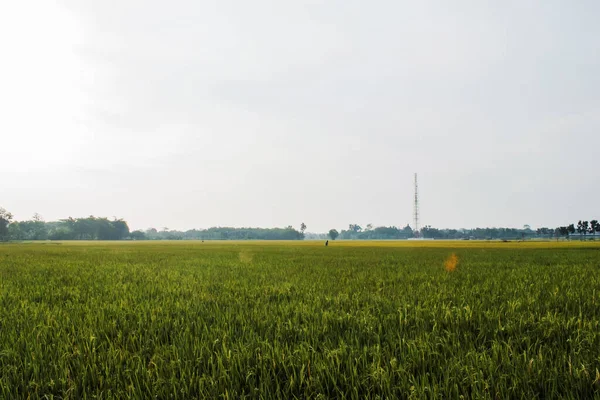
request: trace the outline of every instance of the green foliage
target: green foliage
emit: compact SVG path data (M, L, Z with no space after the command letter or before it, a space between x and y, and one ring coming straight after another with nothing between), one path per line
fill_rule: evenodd
M331 240L337 240L335 239L339 236L339 232L335 229L330 229L328 233L329 238L333 239Z
M561 236L567 236L569 235L569 231L568 227L562 226L558 228L557 227L558 233Z
M119 240L129 238L129 228L126 221L120 219L110 220L106 218L97 218L92 216L85 218L69 218L61 221L45 222L40 215L36 213L31 220L25 221L16 221L11 223L12 215L0 208L0 239L23 240Z
M360 225L356 224L349 224L349 231L354 232L352 233L357 233L362 231L362 227Z
M356 224L350 224L348 230L342 230L339 238L348 240L352 239L357 240L381 240L404 239L413 237L413 231L410 226L400 229L394 226L386 227L383 226L374 228L370 224L369 229L362 231L362 228Z
M129 229L127 223L121 219L109 220L106 218L99 218L91 216L86 218L70 218L62 220L58 223L54 223L53 228L49 233L49 238L55 240L121 240L129 237Z
M304 233L296 230L291 226L284 228L245 228L223 227L216 227L200 230L195 229L186 231L182 231L166 230L158 231L154 228L148 229L145 233L146 238L153 240L300 240L304 239Z
M44 240L48 239L48 232L45 226L44 221L38 220L28 220L30 221L13 222L9 227L10 238L13 240Z
M590 398L600 396L600 297L597 246L558 248L442 248L351 246L343 244L326 249L322 244L150 243L132 244L25 244L0 246L1 303L0 314L0 398L343 398ZM461 259L457 270L450 274L443 270L443 261L453 252Z
M420 233L423 238L434 239L454 240L461 239L484 240L497 240L506 239L510 240L533 239L551 239L561 236L566 237L573 234L577 231L580 235L593 234L600 231L600 226L597 220L589 221L579 221L576 229L574 224L553 229L545 227L539 228L534 231L527 224L523 229L511 228L486 228L464 229L440 229L434 228L428 225L421 228ZM412 228L408 225L402 229L393 226L372 228L362 231L358 225L354 224L350 224L348 230L343 230L340 234L341 239L367 240L400 239L412 238L414 236Z
M133 230L130 234L131 239L134 240L146 240L147 238L146 234L142 231L138 230L134 231Z
M3 208L0 207L0 241L5 241L9 239L9 224L11 223L12 219L12 214L7 211Z

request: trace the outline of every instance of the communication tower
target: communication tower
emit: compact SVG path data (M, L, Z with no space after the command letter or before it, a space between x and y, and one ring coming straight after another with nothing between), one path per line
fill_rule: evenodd
M418 188L417 173L415 173L414 176L414 209L413 213L414 221L414 227L413 229L415 237L420 237L419 216L419 209Z

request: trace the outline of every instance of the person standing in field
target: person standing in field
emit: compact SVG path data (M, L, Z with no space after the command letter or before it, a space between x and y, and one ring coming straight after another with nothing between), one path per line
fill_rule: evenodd
M328 245L328 239L325 243L326 248Z

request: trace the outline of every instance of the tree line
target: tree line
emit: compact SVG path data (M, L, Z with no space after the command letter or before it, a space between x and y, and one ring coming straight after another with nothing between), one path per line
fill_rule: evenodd
M301 240L305 237L303 232L295 229L291 226L283 228L245 228L223 227L213 227L206 229L193 229L185 231L171 230L164 228L159 231L155 228L151 228L145 231L136 231L132 232L132 239L137 240Z
M365 229L358 224L349 224L348 229L339 232L335 229L329 230L328 237L333 240L338 238L348 240L381 240L404 239L419 237L429 239L463 240L467 239L478 240L505 240L541 239L564 238L577 234L584 239L588 235L595 235L600 232L600 223L596 220L581 220L576 224L572 224L555 228L544 227L534 230L526 224L522 229L516 228L494 228L456 229L437 229L428 225L415 232L409 225L401 229L394 226L386 227L375 227L371 224L367 224Z
M91 216L83 218L70 218L57 221L46 222L39 214L35 214L31 220L21 221L12 221L12 215L4 210L0 208L0 240L14 240L18 241L23 240L122 240L130 238L131 234L127 222L121 219L114 219L102 218Z
M564 236L572 235L576 232L581 236L591 235L595 235L597 232L600 233L600 223L596 220L586 221L588 220L579 220L577 224L571 224L567 226L563 226L556 228L557 235Z
M394 226L383 226L375 227L368 223L364 228L358 224L349 224L348 228L339 232L334 228L325 234L305 233L306 224L302 223L298 231L290 225L284 228L249 228L215 227L182 231L165 228L130 231L128 224L125 220L91 216L83 218L69 218L56 221L47 222L37 213L28 221L13 221L13 216L7 211L0 207L0 241L18 240L300 240L307 239L382 240L398 240L419 237L430 239L512 240L565 238L576 235L583 239L600 232L600 223L596 220L581 220L576 223L555 228L542 227L534 230L526 224L522 229L514 228L437 229L428 225L416 232L408 225L402 228Z
M23 221L13 221L12 214L0 207L0 241L45 240L300 240L304 239L304 232L306 225L302 223L299 231L290 226L283 228L249 228L215 227L200 230L196 229L184 231L170 230L166 227L159 231L153 227L145 231L137 230L131 231L126 221L122 219L99 217L70 218L47 222L37 213L29 220Z
M330 230L328 234L329 237L334 240L337 238L347 240L381 240L402 239L406 239L414 237L413 229L408 225L403 228L399 228L394 226L385 226L375 227L371 224L367 224L364 230L359 224L350 224L348 229L340 232L334 229Z

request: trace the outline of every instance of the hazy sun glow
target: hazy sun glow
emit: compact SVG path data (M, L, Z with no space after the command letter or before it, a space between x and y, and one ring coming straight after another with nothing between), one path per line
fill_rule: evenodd
M77 145L79 136L83 133L77 118L85 104L83 93L85 82L85 70L76 53L77 47L82 41L82 32L73 16L52 1L37 1L33 2L7 1L0 4L0 47L3 53L0 65L0 108L2 112L0 127L4 152L0 164L18 165L16 173L42 169L50 164L59 165L68 161Z

